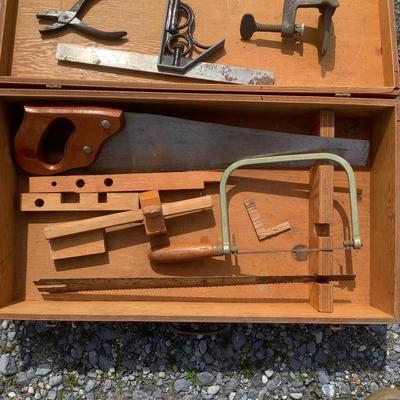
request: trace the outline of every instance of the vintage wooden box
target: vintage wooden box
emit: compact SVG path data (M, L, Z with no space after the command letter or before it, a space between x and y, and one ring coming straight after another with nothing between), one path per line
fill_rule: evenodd
M204 42L212 43L226 37L225 53L212 61L275 71L275 86L243 86L208 84L75 65L57 64L54 56L58 42L103 46L157 54L166 5L164 0L129 2L118 0L101 0L88 10L85 21L104 30L127 30L130 39L119 46L108 43L96 43L71 30L41 39L36 12L53 9L68 9L75 1L39 0L3 0L0 4L1 47L0 86L0 318L17 319L74 320L250 322L352 323L389 323L399 319L399 223L398 219L400 143L398 139L399 105L397 99L398 69L392 0L343 0L334 17L334 31L329 52L324 58L318 58L318 14L316 10L301 10L297 18L307 26L303 46L289 41L282 44L279 36L259 33L251 42L241 42L239 32L240 17L250 11L261 21L280 22L283 0L272 0L267 4L261 0L239 1L189 0L197 15L196 35ZM334 272L356 273L355 284L334 284L334 312L320 312L310 305L310 284L200 289L155 290L124 294L92 295L57 301L45 300L33 284L34 279L57 277L133 277L163 275L304 274L309 272L308 262L296 262L289 254L238 258L238 262L221 258L173 267L152 268L146 257L148 243L142 228L108 234L109 256L53 264L42 229L47 223L88 217L88 213L20 213L19 208L20 193L27 190L28 176L14 164L12 154L13 136L18 128L23 104L74 104L99 105L238 125L302 133L311 132L320 110L332 110L336 116L335 133L337 137L366 138L371 142L370 165L357 171L361 232L365 247L350 254L334 253ZM232 181L230 207L232 230L242 248L289 247L309 241L309 170L242 171L243 179ZM214 195L214 212L171 222L168 227L174 243L197 242L206 237L213 239L219 236L217 185L208 185L205 192ZM258 242L242 203L249 195L255 199L264 218L271 225L288 220L295 229L264 244ZM347 183L343 172L338 169L334 174L334 206L332 232L334 243L340 243L349 217ZM163 193L163 202L199 193Z

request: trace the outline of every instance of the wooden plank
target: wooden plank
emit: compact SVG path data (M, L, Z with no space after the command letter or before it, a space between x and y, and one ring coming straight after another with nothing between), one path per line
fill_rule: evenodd
M77 192L81 193L96 192L119 192L161 190L204 189L205 183L212 182L219 182L222 176L222 172L210 171L147 173L119 174L99 175L64 176L42 177L29 177L29 192L36 192L51 193L60 192Z
M157 236L166 233L167 229L165 223L165 219L163 214L161 201L158 191L150 191L139 194L141 210L142 209L144 217L144 223L146 234L149 236Z
M79 233L121 225L138 222L142 223L144 219L143 212L143 210L129 211L76 221L57 224L49 225L44 229L46 239L52 239L64 236L73 235ZM185 213L203 210L212 207L212 198L209 196L200 197L176 202L166 203L162 205L163 214L170 217Z
M309 248L333 248L333 238L331 234L331 227L333 220L333 193L334 187L333 182L334 166L320 164L311 168L310 175L309 214L309 222L310 226L309 243ZM333 312L333 292L331 284L310 284L310 304L321 312ZM309 269L310 273L321 274L333 274L333 252L327 251L313 252L309 254ZM323 137L335 137L335 115L333 111L329 110L321 110L317 118L317 133Z
M77 235L69 236L53 239L49 241L50 247L50 251L52 260L57 260L73 258L105 253L106 251L104 236L104 230L94 230L96 231L84 232Z
M73 212L80 211L116 211L135 210L139 209L138 193L81 193L76 195L76 201L68 202L68 194L58 193L22 193L21 198L21 211L28 212L36 212L65 211Z

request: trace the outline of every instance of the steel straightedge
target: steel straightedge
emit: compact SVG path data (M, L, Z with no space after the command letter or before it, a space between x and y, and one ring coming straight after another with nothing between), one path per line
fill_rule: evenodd
M237 253L238 249L231 246L228 209L227 194L226 188L229 177L236 169L249 166L271 164L286 162L319 161L331 161L341 165L347 174L349 185L350 206L352 225L352 235L351 246L355 249L359 249L363 246L360 235L357 202L357 190L355 174L349 163L343 158L334 154L326 153L315 153L313 154L297 154L269 156L262 156L240 160L229 166L225 171L220 183L220 202L221 218L222 240L222 251L224 255L228 255Z
M184 74L179 74L168 71L160 71L158 68L159 57L155 55L149 55L140 53L83 46L74 44L65 44L58 44L56 56L57 60L62 61L107 67L172 76L225 83L259 85L273 85L275 81L274 72L238 67L229 65L200 62Z

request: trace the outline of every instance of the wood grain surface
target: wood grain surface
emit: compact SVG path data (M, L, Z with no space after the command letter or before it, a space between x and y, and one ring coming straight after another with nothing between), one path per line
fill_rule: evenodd
M321 31L318 27L319 12L314 9L299 10L297 21L306 25L303 43L292 40L282 41L280 35L269 33L258 33L248 42L241 41L239 30L241 17L245 13L252 13L260 23L281 23L282 0L272 0L267 5L261 0L215 2L211 0L192 0L190 4L196 14L196 27L195 36L200 42L211 44L226 38L225 50L210 60L215 62L271 70L276 73L276 87L306 87L321 88L338 87L363 88L395 86L394 57L387 57L395 54L393 46L394 33L387 28L392 22L387 0L355 0L342 2L333 17L334 27L328 52L323 58L317 57ZM54 9L67 9L72 6L75 0L40 0L33 2L29 0L19 0L16 21L14 40L14 56L8 74L16 78L100 81L112 81L130 84L140 83L177 82L180 78L157 78L143 74L58 63L55 58L56 45L60 42L93 45L93 41L73 30L66 30L42 38L39 32L40 23L33 17L37 12ZM87 23L105 30L127 30L128 40L120 44L100 42L94 45L150 54L159 54L161 31L164 24L165 10L165 0L148 1L131 4L121 0L104 0L89 7L84 19Z

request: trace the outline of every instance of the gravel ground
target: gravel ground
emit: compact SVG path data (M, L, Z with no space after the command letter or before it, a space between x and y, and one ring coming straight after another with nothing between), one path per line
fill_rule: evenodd
M217 336L186 337L172 334L166 324L106 324L62 323L51 329L41 322L21 322L3 321L0 327L0 399L133 399L137 400L156 399L227 399L231 400L314 399L362 399L379 388L400 385L400 325L346 326L339 332L322 326L276 325L234 325L231 331ZM396 3L396 15L398 26L400 21L400 0Z

